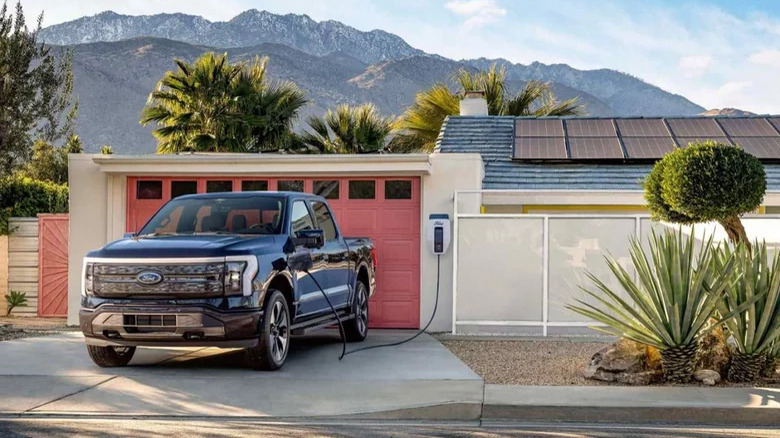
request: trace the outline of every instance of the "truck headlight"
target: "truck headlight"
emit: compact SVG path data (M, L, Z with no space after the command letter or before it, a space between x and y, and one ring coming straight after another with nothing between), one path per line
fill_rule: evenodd
M87 262L86 259L83 264L83 268L82 281L83 279L82 288L82 295L87 296L92 296L93 294L94 265L95 264L91 262Z
M225 295L241 295L243 292L243 275L247 265L247 262L225 262L224 285Z

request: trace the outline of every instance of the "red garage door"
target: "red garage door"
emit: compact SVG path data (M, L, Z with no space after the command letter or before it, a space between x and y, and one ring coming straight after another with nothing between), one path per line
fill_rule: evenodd
M277 179L254 177L250 178L156 177L129 177L128 181L126 230L137 231L162 204L173 197L185 194L227 191L271 190L300 191L319 194L327 198L344 234L348 236L373 238L378 257L377 290L371 301L370 326L378 328L417 328L419 324L420 234L420 178L398 177L368 178L291 178Z

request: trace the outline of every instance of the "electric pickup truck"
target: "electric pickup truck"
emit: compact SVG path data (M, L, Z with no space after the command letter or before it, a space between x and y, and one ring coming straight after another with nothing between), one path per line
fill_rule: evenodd
M363 342L368 332L369 299L374 292L376 256L373 244L368 238L343 237L326 200L318 196L294 192L235 192L180 196L166 203L140 230L90 253L84 258L80 324L91 359L101 367L127 366L137 347L201 346L245 349L248 364L255 369L274 370L282 367L289 352L291 336L337 324L337 316L342 321L346 341ZM302 257L309 262L302 267L294 262Z

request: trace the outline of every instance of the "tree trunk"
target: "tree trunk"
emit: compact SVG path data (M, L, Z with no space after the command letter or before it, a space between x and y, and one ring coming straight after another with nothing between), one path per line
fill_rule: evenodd
M752 245L748 238L745 230L739 216L734 215L725 218L719 221L726 232L730 241L735 244L743 243L747 246L748 250L752 252Z

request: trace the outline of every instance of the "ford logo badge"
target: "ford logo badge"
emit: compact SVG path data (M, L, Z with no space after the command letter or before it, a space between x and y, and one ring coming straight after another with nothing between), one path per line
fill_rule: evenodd
M146 285L154 285L158 284L163 281L163 277L160 273L148 271L138 273L136 280L139 284Z

